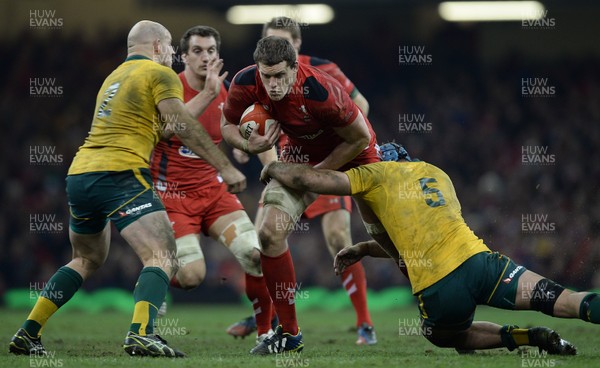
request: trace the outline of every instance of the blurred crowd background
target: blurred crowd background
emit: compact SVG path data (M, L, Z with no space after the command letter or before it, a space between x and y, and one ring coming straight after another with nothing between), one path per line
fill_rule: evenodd
M568 9L549 1L549 15L557 21L553 29L524 29L519 22L489 25L457 25L439 21L423 24L424 10L404 2L383 2L388 8L377 12L364 9L354 0L340 9L333 23L303 27L303 53L335 61L369 101L371 108L369 118L381 142L392 140L403 143L412 155L441 167L452 177L467 223L493 249L510 255L515 261L562 284L581 289L600 287L599 219L600 215L600 51L587 46L599 25L586 21L589 8L599 10L594 2L576 2ZM28 28L28 14L20 14L25 25L0 40L0 113L2 117L0 238L0 295L10 288L29 288L31 283L46 281L71 255L68 233L68 213L64 180L70 161L89 129L96 96L103 79L124 60L126 33L135 20L151 17L132 15L134 21L110 28L98 28L94 36L64 29L43 30ZM316 285L332 289L340 287L322 237L320 221L310 221L290 238L298 281L305 287ZM242 272L231 254L206 237L202 241L208 268L207 279L199 289L188 293L176 292L175 297L182 300L215 301L237 301ZM175 45L184 29L197 24L213 25L222 32L222 54L231 80L235 72L252 62L251 54L260 34L261 26L218 26L224 23L217 7L214 22L174 22L153 18L172 30ZM114 230L111 251L105 266L83 286L87 291L109 286L132 289L141 266L139 260ZM369 287L376 290L407 283L392 261L366 259L365 265ZM262 186L257 180L261 166L256 159L241 168L248 177L249 188L239 197L253 218ZM399 63L399 46L423 46L431 61L420 66ZM63 90L58 96L30 95L31 79L52 77ZM548 95L523 95L522 78L546 78L555 93ZM62 158L53 164L31 162L31 149L42 146ZM552 162L541 164L524 159L523 153L529 147L539 147ZM368 239L357 212L352 215L354 241ZM41 214L56 224L53 231L34 231ZM417 129L408 129L400 123L419 118L426 124ZM174 68L180 72L183 66L177 56ZM539 226L527 227L532 215ZM36 8L51 9L51 5L36 3ZM180 9L188 14L201 9ZM141 2L143 6L152 7L153 3Z

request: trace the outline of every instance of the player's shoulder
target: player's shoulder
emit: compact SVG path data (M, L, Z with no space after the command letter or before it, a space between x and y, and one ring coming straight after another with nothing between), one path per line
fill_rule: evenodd
M143 72L148 72L165 73L171 76L177 76L174 70L169 67L160 64L147 58L136 58L135 57L126 59L126 61L140 61L140 69L145 71Z
M304 92L304 97L308 100L323 102L329 98L330 92L329 90L331 83L337 83L329 75L317 69L306 64L299 64L299 69L302 80L302 84Z
M322 67L328 65L334 65L336 64L327 59L321 58L314 56L304 55L302 54L298 56L298 61L301 63L307 64L317 68Z
M257 68L256 65L250 65L241 70L235 75L233 79L233 84L241 86L256 85L256 72Z
M146 57L137 55L129 56L117 69L115 76L123 82L126 82L138 88L143 88L148 85L157 86L179 86L180 89L182 84L176 73L169 67L164 66Z

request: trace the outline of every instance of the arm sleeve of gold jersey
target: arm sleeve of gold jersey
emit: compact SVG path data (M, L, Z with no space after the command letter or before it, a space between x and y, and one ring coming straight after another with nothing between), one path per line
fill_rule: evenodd
M170 98L177 98L183 101L183 87L179 78L175 72L169 68L165 67L158 68L154 74L153 87L152 91L156 106L161 101Z
M378 163L373 164L363 165L346 171L345 173L349 178L351 189L351 194L353 195L366 192L378 185L379 185L380 181L384 174L384 167Z

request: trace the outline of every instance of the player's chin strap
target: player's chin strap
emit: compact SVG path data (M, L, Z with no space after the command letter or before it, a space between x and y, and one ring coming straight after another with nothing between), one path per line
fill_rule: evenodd
M391 142L380 145L379 156L382 161L398 161L403 159L409 161L411 161L409 154L403 146L393 142Z

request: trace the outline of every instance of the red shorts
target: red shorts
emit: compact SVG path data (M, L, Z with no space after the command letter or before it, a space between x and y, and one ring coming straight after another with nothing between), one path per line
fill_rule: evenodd
M175 233L175 238L179 238L186 235L193 234L198 234L202 231L206 235L208 235L208 230L217 219L238 210L244 210L244 207L235 195L227 192L227 186L223 183L204 188L191 192L179 193L178 197L171 196L166 192L159 193L167 212Z
M303 218L311 219L327 213L342 209L347 211L351 213L352 209L352 201L350 196L322 195L320 195L315 201L308 206L303 214Z

